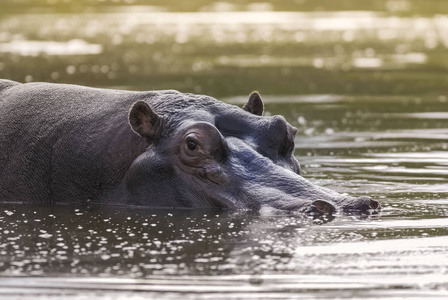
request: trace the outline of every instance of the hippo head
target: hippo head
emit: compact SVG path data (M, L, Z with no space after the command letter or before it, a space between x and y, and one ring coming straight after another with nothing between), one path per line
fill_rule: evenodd
M167 207L206 208L214 207L236 209L258 209L266 205L277 209L317 213L332 213L337 210L348 211L367 211L380 208L378 202L367 197L354 198L342 195L328 189L317 186L300 176L300 165L294 155L296 128L292 126L281 116L263 116L263 103L259 94L255 92L250 95L248 103L242 108L223 103L210 97L187 94L171 94L169 99L159 99L159 101L139 101L133 104L129 114L129 121L133 130L146 139L148 146L142 154L133 162L126 175L125 183L129 196L129 202L134 204Z

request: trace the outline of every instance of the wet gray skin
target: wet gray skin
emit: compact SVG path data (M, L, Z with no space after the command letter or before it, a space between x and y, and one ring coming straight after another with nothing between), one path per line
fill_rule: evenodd
M176 91L162 91L140 92L97 89L78 86L41 83L22 84L10 81L0 81L0 202L67 203L94 203L134 205L154 207L197 208L258 209L263 207L311 213L333 213L338 210L363 212L380 209L379 203L367 197L352 198L315 185L300 175L300 166L293 154L296 129L281 116L263 117L263 103L258 93L252 93L243 109L203 95L184 94Z

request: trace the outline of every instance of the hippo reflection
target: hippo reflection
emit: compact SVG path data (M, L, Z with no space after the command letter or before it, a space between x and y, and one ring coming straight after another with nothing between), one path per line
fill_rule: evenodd
M252 93L243 109L203 95L186 94L171 90L142 92L99 89L70 85L39 83L24 84L3 80L0 85L0 201L7 202L62 203L74 202L136 205L153 207L255 209L265 206L286 210L321 213L332 213L338 209L362 211L380 208L379 203L367 197L352 198L315 185L300 176L300 166L293 154L296 129L281 116L263 117L263 101L258 93Z

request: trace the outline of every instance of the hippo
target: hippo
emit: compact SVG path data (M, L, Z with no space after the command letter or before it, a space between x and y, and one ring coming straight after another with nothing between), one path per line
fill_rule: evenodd
M20 83L8 80L0 80L0 202L51 204L73 203L77 204L122 205L162 208L257 210L267 206L274 209L309 213L332 214L338 211L353 211L368 212L381 209L379 202L366 196L350 197L316 185L301 176L300 165L294 155L296 129L281 116L263 116L264 104L259 93L253 91L244 107L227 104L209 96L184 93L173 90L151 91L130 91L94 88L74 85L46 83Z

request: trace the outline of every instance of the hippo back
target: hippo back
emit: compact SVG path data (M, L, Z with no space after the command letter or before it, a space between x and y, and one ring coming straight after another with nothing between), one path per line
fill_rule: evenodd
M5 80L0 83L0 201L23 201L31 199L36 202L63 202L76 195L76 201L83 201L101 194L115 186L120 177L132 161L146 145L144 139L133 133L128 124L127 117L129 106L137 100L154 97L154 92L136 92L96 89L71 85L63 85L43 83L21 84ZM52 195L59 195L57 200Z

